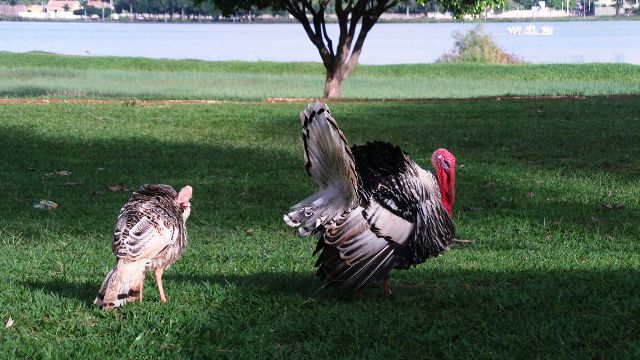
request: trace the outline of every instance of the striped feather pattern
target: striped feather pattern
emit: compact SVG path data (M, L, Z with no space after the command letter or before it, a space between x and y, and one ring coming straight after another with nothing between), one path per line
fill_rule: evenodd
M357 197L356 190L357 178L353 156L344 135L332 117L329 108L319 102L310 106L300 114L304 149L305 168L307 172L320 187L319 191L292 207L289 213L284 216L285 223L293 227L298 227L300 235L308 235L314 233L321 227L332 222L344 212L351 208Z
M94 303L105 308L111 308L123 305L134 295L138 295L144 279L145 272L157 269L166 269L179 259L188 242L186 227L185 223L189 213L176 202L178 194L170 185L144 185L134 193L127 203L121 209L114 231L112 251L116 258L116 265L107 275L104 282Z
M318 245L314 254L319 254L316 264L317 274L329 284L340 288L349 293L358 292L370 282L384 278L394 268L405 269L423 262L447 249L455 234L453 223L442 204L437 179L433 174L421 168L405 153L395 146L382 142L374 142L348 148L346 139L326 106L316 102L301 113L303 132L302 138L305 151L306 170L321 188L318 192L294 206L284 218L287 225L300 228L300 234L306 236L319 231Z

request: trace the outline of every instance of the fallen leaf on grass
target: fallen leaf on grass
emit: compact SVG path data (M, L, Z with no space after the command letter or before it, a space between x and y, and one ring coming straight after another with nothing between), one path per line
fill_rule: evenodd
M254 230L250 228L248 228L244 230L246 236L252 236L254 232Z
M59 171L50 173L45 173L44 176L51 176L55 175L60 176L70 176L72 172L64 170L63 171Z
M7 329L13 327L15 322L14 321L12 318L9 318L6 323L5 325L5 329L6 327Z
M112 184L108 186L108 189L113 192L118 192L125 191L126 189L124 184L122 183L115 183L117 184Z
M58 206L58 204L52 201L44 199L41 200L32 202L32 207L36 209L47 210L55 210Z
M67 183L63 183L62 185L67 186L76 186L81 184L78 182L65 182Z
M600 210L608 211L609 210L619 210L624 208L624 205L620 203L604 203L600 205Z

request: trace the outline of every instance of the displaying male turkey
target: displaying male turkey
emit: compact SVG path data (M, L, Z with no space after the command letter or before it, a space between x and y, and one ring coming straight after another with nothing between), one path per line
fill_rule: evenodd
M108 310L123 305L129 301L142 300L145 273L153 269L161 301L166 302L162 281L162 272L179 259L188 242L186 227L185 223L190 214L190 200L192 196L192 187L186 186L177 193L170 185L142 185L121 209L114 231L112 250L116 258L115 266L107 275L93 304Z
M371 281L384 279L384 295L392 295L388 275L392 269L407 269L443 252L454 239L454 228L451 217L455 194L455 157L445 149L436 149L431 159L436 175L424 170L399 148L384 142L373 142L349 148L346 138L324 104L316 103L308 107L301 113L302 135L306 171L320 187L319 191L292 207L283 219L288 226L297 227L302 237L318 233L319 239L314 255L320 252L316 264L317 274L329 284L352 294L358 293Z

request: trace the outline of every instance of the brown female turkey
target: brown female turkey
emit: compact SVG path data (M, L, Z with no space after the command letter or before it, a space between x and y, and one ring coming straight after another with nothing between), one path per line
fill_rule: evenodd
M357 293L371 281L383 279L385 295L391 295L388 274L393 269L407 269L443 252L454 239L454 227L451 216L455 193L455 157L445 149L436 149L431 159L436 175L424 170L399 148L384 142L374 142L349 148L346 138L324 104L316 103L301 112L302 134L307 172L319 186L320 190L292 207L283 219L288 226L297 227L302 237L318 233L319 239L314 255L320 252L316 264L317 274L329 284L350 293Z
M177 193L170 185L142 185L122 208L115 227L112 250L116 258L116 265L107 275L93 304L106 309L110 309L124 305L129 301L142 300L143 294L143 285L146 272L154 270L161 301L166 302L162 284L162 272L179 259L188 242L186 227L185 223L190 214L190 200L192 196L192 187L186 186Z

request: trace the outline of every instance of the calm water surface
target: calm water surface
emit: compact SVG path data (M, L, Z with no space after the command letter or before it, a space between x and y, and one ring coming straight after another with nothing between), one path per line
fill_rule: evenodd
M23 52L34 50L73 55L106 55L180 59L224 60L319 61L319 55L299 24L198 24L132 23L0 22L0 51ZM484 25L485 31L491 34L500 47L532 63L622 62L640 64L640 21L575 21L574 22L488 23ZM360 63L373 64L427 63L435 61L441 54L452 49L454 44L452 36L456 31L467 31L474 28L474 24L435 23L407 24L377 24L370 33L360 59ZM543 26L553 27L553 34L548 36L510 35L509 27L520 27L523 33L529 25L534 25L539 33ZM337 36L337 24L328 29Z

